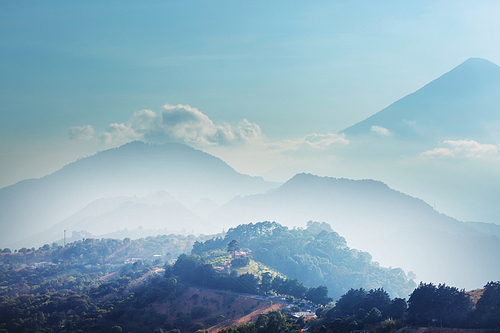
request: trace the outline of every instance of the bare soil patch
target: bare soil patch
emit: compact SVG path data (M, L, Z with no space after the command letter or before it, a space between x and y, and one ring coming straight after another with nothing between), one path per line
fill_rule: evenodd
M276 303L267 300L263 300L224 291L201 290L196 288L191 287L179 298L159 303L154 303L152 306L153 310L167 316L167 322L172 325L180 317L184 315L190 315L193 317L193 309L196 308L204 315L198 318L190 318L191 324L200 323L210 332L216 332L221 329L230 326L243 324L255 320L261 314L274 310L284 308L284 304ZM216 325L207 324L210 320L214 320L218 317Z

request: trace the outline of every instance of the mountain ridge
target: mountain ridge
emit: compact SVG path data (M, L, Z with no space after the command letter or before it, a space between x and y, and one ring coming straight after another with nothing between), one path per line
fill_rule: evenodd
M327 177L320 177L309 174L299 174L277 189L261 194L235 198L225 204L211 217L211 221L223 221L229 224L256 222L265 220L272 221L291 227L301 227L308 221L319 221L329 223L336 231L347 239L350 247L371 253L374 259L382 265L400 267L407 271L413 271L424 281L439 283L446 282L465 288L473 289L500 274L500 269L487 264L496 260L494 253L500 252L500 241L497 237L486 234L464 223L438 212L422 200L391 189L380 181L339 179ZM470 267L467 271L462 271L464 266Z
M96 199L123 196L145 196L163 190L167 191L183 204L194 204L205 197L222 204L237 195L265 192L278 184L266 181L261 178L240 174L223 161L211 155L184 145L175 143L156 145L139 142L133 142L117 148L103 151L89 157L78 160L45 177L27 180L0 189L0 222L3 226L3 232L0 236L0 245L7 246L49 228L77 211Z
M417 138L422 140L465 137L469 139L475 139L482 138L485 126L491 123L500 121L496 108L500 101L500 67L490 61L479 58L470 58L450 71L437 78L416 91L407 95L367 118L339 132L348 135L355 135L368 134L373 131L373 126L383 127L399 138Z

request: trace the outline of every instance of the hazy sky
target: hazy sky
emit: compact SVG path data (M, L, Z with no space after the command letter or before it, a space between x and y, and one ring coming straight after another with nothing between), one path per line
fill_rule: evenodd
M500 4L496 1L205 1L151 1L146 4L128 1L22 1L2 1L0 7L0 188L26 178L41 177L78 158L137 139L152 142L179 141L219 156L239 171L281 181L302 170L337 176L356 177L355 166L334 167L348 141L335 133L371 115L443 74L471 57L481 57L500 65ZM381 171L375 171L369 178L384 178ZM313 162L321 152L321 168Z

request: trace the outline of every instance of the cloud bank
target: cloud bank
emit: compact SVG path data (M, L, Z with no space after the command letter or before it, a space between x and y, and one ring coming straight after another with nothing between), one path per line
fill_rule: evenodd
M345 146L349 143L344 134L333 134L335 133L319 134L313 133L302 138L291 140L284 140L270 145L269 148L281 151L288 155L293 155L298 154L302 156L314 154L321 154L321 155L334 153L338 149Z
M498 146L491 144L482 144L477 142L473 140L459 140L455 141L451 140L443 141L443 144L448 147L441 147L426 151L421 154L425 157L438 158L456 158L479 159L489 157L498 156Z
M151 110L142 110L134 112L131 118L126 123L112 123L96 137L100 143L107 145L118 145L137 140L154 143L176 142L203 149L240 147L245 146L248 150L272 153L283 153L290 156L332 155L338 149L345 146L349 143L344 134L336 134L332 133L322 134L313 133L300 138L270 142L266 139L259 126L244 119L235 125L225 123L217 125L211 119L196 108L184 104L173 105L166 103L158 113ZM70 140L84 140L88 141L94 139L94 129L89 125L72 127L69 131Z
M244 119L235 126L228 124L216 125L204 114L197 109L190 106L181 104L175 105L165 104L159 113L149 110L136 111L126 124L111 124L99 137L101 142L107 144L118 144L136 140L143 140L154 143L177 142L197 147L216 146L225 146L242 144L263 139L263 135L258 125Z
M88 141L92 139L94 134L94 130L92 126L90 125L86 125L84 126L79 126L71 127L69 130L69 136L70 140L81 140Z
M134 112L128 121L121 123L110 123L105 130L95 135L91 125L70 128L70 139L75 140L84 140L108 146L117 146L136 140L160 144L170 142L181 143L204 151L222 159L240 172L253 175L260 175L270 170L279 169L284 167L288 170L286 174L292 176L296 173L307 171L325 175L325 172L307 167L312 162L318 168L330 168L333 160L338 158L337 154L350 143L343 134L328 133L324 134L312 133L299 138L275 140L267 139L257 124L244 119L235 124L222 123L217 125L206 115L196 108L184 104L172 105L167 103L157 112L150 110L142 110ZM277 176L274 180L281 181L287 180Z

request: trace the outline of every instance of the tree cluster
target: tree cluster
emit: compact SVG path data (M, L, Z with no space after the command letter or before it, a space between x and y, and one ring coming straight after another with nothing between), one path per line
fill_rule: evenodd
M328 289L325 285L314 288L307 288L296 279L286 279L278 276L273 278L269 273L265 273L260 276L255 276L249 273L243 274L238 276L234 271L229 274L220 274L215 270L211 264L205 262L203 258L197 255L189 255L181 254L173 266L166 265L165 278L178 277L181 281L195 286L253 294L259 295L268 293L273 291L281 295L288 295L300 299L304 298L318 304L325 304L333 300L328 297Z
M289 229L275 222L261 222L240 225L238 227L229 229L224 238L215 238L202 242L194 242L192 253L199 255L216 250L224 250L230 241L237 241L240 246L251 251L254 259L280 272L293 279L297 279L307 286L315 286L322 285L327 286L332 296L336 299L351 288L363 288L367 289L384 288L393 296L405 297L417 286L401 269L383 268L371 260L370 254L352 249L347 246L345 239L331 229L327 223L309 222L306 229Z
M484 287L484 291L477 303L474 311L471 312L470 317L470 321L474 327L489 328L497 328L500 323L500 281L494 282L493 281L487 283Z
M219 331L219 333L273 333L277 332L284 333L294 333L300 331L300 325L294 320L287 319L287 317L279 311L274 311L261 315L260 315L256 321L246 324L232 327L224 329Z
M484 290L474 309L471 300L466 292L462 290L442 284L437 285L421 283L411 295L408 301L409 305L407 313L407 323L412 325L454 327L483 328L498 328L497 324L500 320L500 281L496 282L489 282L484 286Z
M464 290L459 290L454 287L447 286L444 284L435 285L431 283L427 284L421 282L411 295L408 302L409 304L407 322L412 325L427 326L462 327L466 324L466 320L471 308L472 304Z

